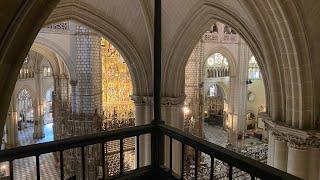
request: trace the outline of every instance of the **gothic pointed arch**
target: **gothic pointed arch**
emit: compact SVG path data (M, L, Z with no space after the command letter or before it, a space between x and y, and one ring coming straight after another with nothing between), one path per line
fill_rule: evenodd
M113 44L123 57L127 64L132 78L133 88L133 95L151 95L151 76L148 76L148 74L152 73L152 68L150 63L145 63L149 61L149 57L146 57L144 53L141 53L132 39L128 36L128 32L124 32L124 30L118 26L118 24L105 19L102 12L93 7L88 4L80 2L61 2L49 17L45 24L47 25L65 20L73 20L77 21L86 26L102 34L103 37Z
M202 4L198 3L190 12L189 15L182 24L174 37L175 40L169 50L164 56L165 61L163 78L167 80L162 83L163 90L165 90L164 94L170 93L179 95L183 93L184 68L190 54L204 32L208 29L218 20L228 25L239 33L250 48L257 60L266 86L267 100L267 110L269 114L274 120L283 121L292 126L301 128L308 127L313 127L313 117L309 110L303 108L302 103L309 107L314 103L311 99L310 101L302 100L304 96L310 96L303 91L307 91L312 95L312 85L310 77L310 72L297 71L297 68L302 67L301 55L308 52L299 53L298 47L305 47L304 42L300 43L290 37L300 29L290 30L291 24L276 24L271 22L271 16L279 18L283 18L288 14L275 15L272 11L272 15L263 17L257 9L248 12L246 8L234 10L236 9L227 2L217 3L206 2ZM284 12L280 4L274 4L275 11ZM273 26L267 26L264 24L255 23L263 19ZM258 7L250 2L243 2L243 5ZM272 6L272 5L261 2L251 2L265 6ZM304 111L306 114L306 118L301 118ZM250 19L244 15L253 16L255 18ZM277 37L270 37L273 33ZM273 39L279 39L276 43ZM293 58L292 62L287 59ZM302 88L302 84L307 85ZM296 113L292 113L293 108ZM293 69L288 67L294 67Z
M44 37L38 36L37 36L31 48L31 50L35 51L45 56L50 62L54 69L56 69L56 73L60 72L61 71L59 65L58 60L57 54L66 66L68 71L68 73L71 81L77 81L78 79L78 75L76 70L75 65L70 56L64 49L49 39Z

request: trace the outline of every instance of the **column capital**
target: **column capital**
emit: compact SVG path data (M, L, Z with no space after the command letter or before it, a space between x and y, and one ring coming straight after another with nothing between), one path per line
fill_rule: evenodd
M132 101L134 101L135 105L141 106L142 105L149 105L153 103L153 97L151 96L142 96L136 95L132 95L130 96Z
M296 149L302 150L306 150L308 147L307 141L305 141L300 138L292 136L287 136L288 146L289 147Z
M161 97L161 104L165 106L170 106L183 105L184 101L185 101L186 95L182 95L184 96L174 97Z
M304 149L310 147L316 148L320 148L320 132L297 129L289 127L283 123L271 121L272 120L264 120L266 126L268 131L271 131L275 138L275 139L288 142L288 146L299 149Z

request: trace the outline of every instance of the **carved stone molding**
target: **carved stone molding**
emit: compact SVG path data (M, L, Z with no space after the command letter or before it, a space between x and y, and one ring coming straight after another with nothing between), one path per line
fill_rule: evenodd
M183 105L184 101L186 97L185 94L184 96L174 97L161 97L161 105L166 106L172 106L179 105Z
M298 149L306 149L309 147L316 148L320 148L320 132L316 131L311 131L292 128L284 125L283 124L272 121L269 119L264 119L265 125L267 130L272 132L273 136L274 135L275 139L288 142L288 146Z
M183 105L184 101L186 97L187 96L181 96L179 97L161 97L161 105L164 106L170 106ZM136 106L137 104L139 106L144 105L152 105L153 103L153 97L151 96L143 96L131 95L131 100L133 100Z
M133 100L136 106L149 105L153 104L153 97L151 96L143 96L131 95L131 100Z

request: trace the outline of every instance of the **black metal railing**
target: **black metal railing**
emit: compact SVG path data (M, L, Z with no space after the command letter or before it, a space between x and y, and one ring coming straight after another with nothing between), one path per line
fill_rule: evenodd
M82 165L81 163L82 172L81 176L86 177L85 147L97 144L101 144L102 161L103 169L103 175L102 179L106 179L106 166L104 146L108 142L116 140L120 140L120 172L115 176L111 177L111 179L116 179L125 176L138 174L140 175L135 177L142 177L143 172L153 173L153 176L158 177L155 173L163 172L167 174L167 177L178 179L184 179L185 165L185 147L188 146L194 148L195 152L195 171L194 179L198 179L198 169L199 153L201 152L211 156L210 179L214 179L213 172L214 160L220 160L229 166L228 171L228 178L232 180L234 168L236 168L249 174L252 179L258 178L263 179L270 179L274 180L279 179L287 179L294 180L299 178L261 163L217 145L209 142L202 139L186 133L178 129L162 124L151 124L149 125L138 126L93 134L84 136L76 137L50 142L26 146L0 151L0 162L9 161L10 165L10 179L13 179L13 174L14 170L13 165L13 161L17 159L29 157L36 157L36 176L38 180L40 179L40 163L39 159L40 155L53 152L60 152L60 175L61 179L64 179L64 159L63 152L70 149L77 148L81 149L81 155ZM160 151L152 151L152 156L156 156L162 160L159 162L152 162L151 166L140 167L140 159L139 155L140 151L139 142L139 137L146 134L150 134L153 136L158 136L157 138L153 138L152 141L159 141L157 143L162 144L158 150ZM128 173L124 171L124 145L123 140L130 137L136 137L136 169ZM181 151L181 171L180 175L175 174L173 170L173 152L177 151L173 146L173 140L180 142L182 144ZM164 158L164 142L163 140L165 136L169 136L169 152L170 156L169 167L164 167L163 156ZM154 166L154 164L160 164L160 168L158 166ZM153 168L159 168L156 170ZM155 143L150 143L154 145Z
M299 178L287 173L269 166L258 161L254 160L225 148L209 142L205 140L195 136L186 133L181 130L169 126L164 124L160 124L159 127L163 136L169 136L169 151L170 155L169 163L169 167L163 167L168 173L175 174L172 170L172 153L174 150L172 144L173 139L181 143L182 147L181 154L181 170L180 179L183 179L185 169L185 147L189 146L193 148L195 152L195 160L194 179L197 180L198 176L198 161L200 152L204 153L210 156L211 161L210 172L210 179L214 179L214 163L215 159L219 160L228 165L228 179L233 179L233 173L234 167L249 174L251 179L257 179L255 178L278 180L282 179L295 180Z
M120 140L120 174L110 178L116 178L127 175L124 172L124 165L123 148L124 150L123 142L125 138L133 137L137 137L137 144L139 144L139 136L146 134L152 133L156 127L153 125L144 125L142 126L138 126L127 128L120 129L82 136L74 137L56 141L25 146L0 151L0 162L9 161L10 179L14 179L14 173L13 161L19 159L29 157L36 157L36 179L40 180L40 164L39 157L43 154L55 152L59 152L60 164L60 178L65 180L64 171L64 159L63 152L70 149L79 148L81 149L81 159L82 177L86 177L86 170L85 172L86 164L85 158L86 154L85 151L85 147L92 145L100 144L102 148L101 147L102 163L104 166L102 175L103 175L102 179L106 179L105 174L106 176L105 168L106 170L104 145L112 141L116 140ZM140 169L139 162L139 158L136 158L137 167L136 171ZM135 153L139 154L139 148L137 148ZM149 167L144 167L145 170Z

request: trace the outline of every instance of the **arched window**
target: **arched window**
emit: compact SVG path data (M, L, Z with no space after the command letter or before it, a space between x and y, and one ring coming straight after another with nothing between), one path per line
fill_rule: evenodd
M254 56L252 56L249 62L248 74L248 78L251 79L261 79L261 75L259 67L256 61Z
M225 24L224 30L224 34L236 34L236 33L230 26L226 25Z
M29 93L26 89L23 89L19 92L18 97L18 107L20 111L23 110L27 110L31 108L32 108L32 99Z
M32 78L34 77L33 66L33 65L29 58L29 56L28 54L24 61L22 68L20 69L19 78L21 79Z
M208 74L207 77L209 78L213 78L229 76L229 70L227 58L225 57L220 53L215 53L207 59L207 70ZM210 72L216 72L214 73L208 73Z
M209 90L209 96L212 97L216 96L217 94L217 89L216 85L214 85L210 87Z
M209 32L212 33L218 33L218 28L216 24L215 24L212 26L211 27Z

